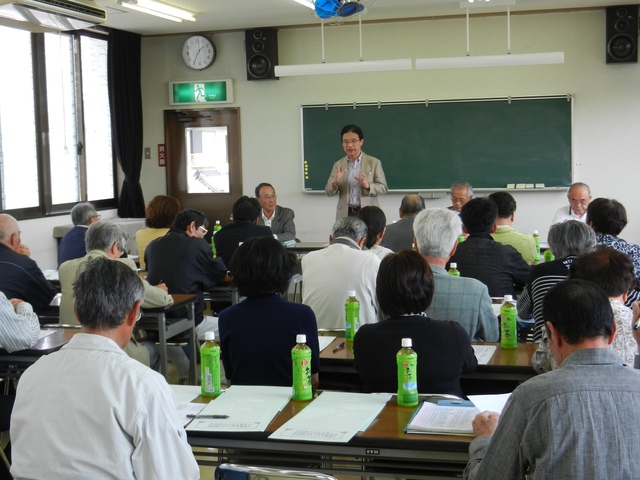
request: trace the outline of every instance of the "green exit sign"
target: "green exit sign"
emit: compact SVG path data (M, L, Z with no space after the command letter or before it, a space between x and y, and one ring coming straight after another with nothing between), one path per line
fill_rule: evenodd
M233 103L232 80L217 80L214 81L176 82L169 82L169 101L170 105L196 104L208 104Z

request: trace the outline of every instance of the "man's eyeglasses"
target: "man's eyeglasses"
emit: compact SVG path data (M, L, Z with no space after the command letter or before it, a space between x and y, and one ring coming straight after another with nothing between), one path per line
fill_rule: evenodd
M205 236L208 232L208 231L205 227L201 225L197 228L202 231L203 236Z
M273 194L275 195L265 195L260 197L261 199L268 200L273 200L277 199L277 195Z
M136 324L140 320L143 314L143 312L142 308L139 308L138 311L136 318Z
M351 144L355 144L361 141L361 139L344 139L343 141L342 139L342 144L345 145Z

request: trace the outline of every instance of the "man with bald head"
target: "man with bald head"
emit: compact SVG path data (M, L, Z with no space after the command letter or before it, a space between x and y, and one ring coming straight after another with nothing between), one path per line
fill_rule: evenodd
M571 185L568 191L567 196L569 202L569 206L563 206L557 211L551 224L561 223L568 220L576 220L586 223L586 211L592 197L589 186L587 184L580 182L576 182Z
M21 243L21 234L18 223L15 218L7 214L0 214L0 290L9 298L18 298L32 305L35 310L47 307L57 293L51 283L46 280L41 270L35 261L30 258L30 249Z
M400 220L392 224L386 226L386 231L382 241L381 245L397 253L402 250L413 248L413 222L417 214L425 208L424 198L417 194L410 194L403 197L399 211Z

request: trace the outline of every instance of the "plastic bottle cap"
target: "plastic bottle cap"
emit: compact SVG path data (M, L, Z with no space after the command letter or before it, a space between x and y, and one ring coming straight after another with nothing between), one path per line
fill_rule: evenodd
M450 264L450 268L452 269L456 269L457 267L457 263L453 262L451 263Z
M215 340L215 333L212 331L207 331L206 333L205 331L204 337L205 341L210 341Z
M301 344L307 343L306 342L306 334L297 334L296 337L296 343Z
M401 342L401 345L403 348L412 347L412 339L410 338L403 338Z
M534 235L537 235L538 234L538 230L534 230Z
M220 220L216 220L215 224L218 225L220 224Z
M512 295L504 295L504 302L511 302L513 300Z
M349 290L348 292L348 296L351 297L355 297L356 295L356 291L354 290Z

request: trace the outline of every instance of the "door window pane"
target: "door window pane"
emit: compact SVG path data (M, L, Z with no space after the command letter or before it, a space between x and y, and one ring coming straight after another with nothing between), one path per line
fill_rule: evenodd
M229 182L229 168L227 146L227 126L221 127L194 127L185 129L186 140L185 144L186 148L187 167L186 172L187 177L188 193L229 193L230 189Z

